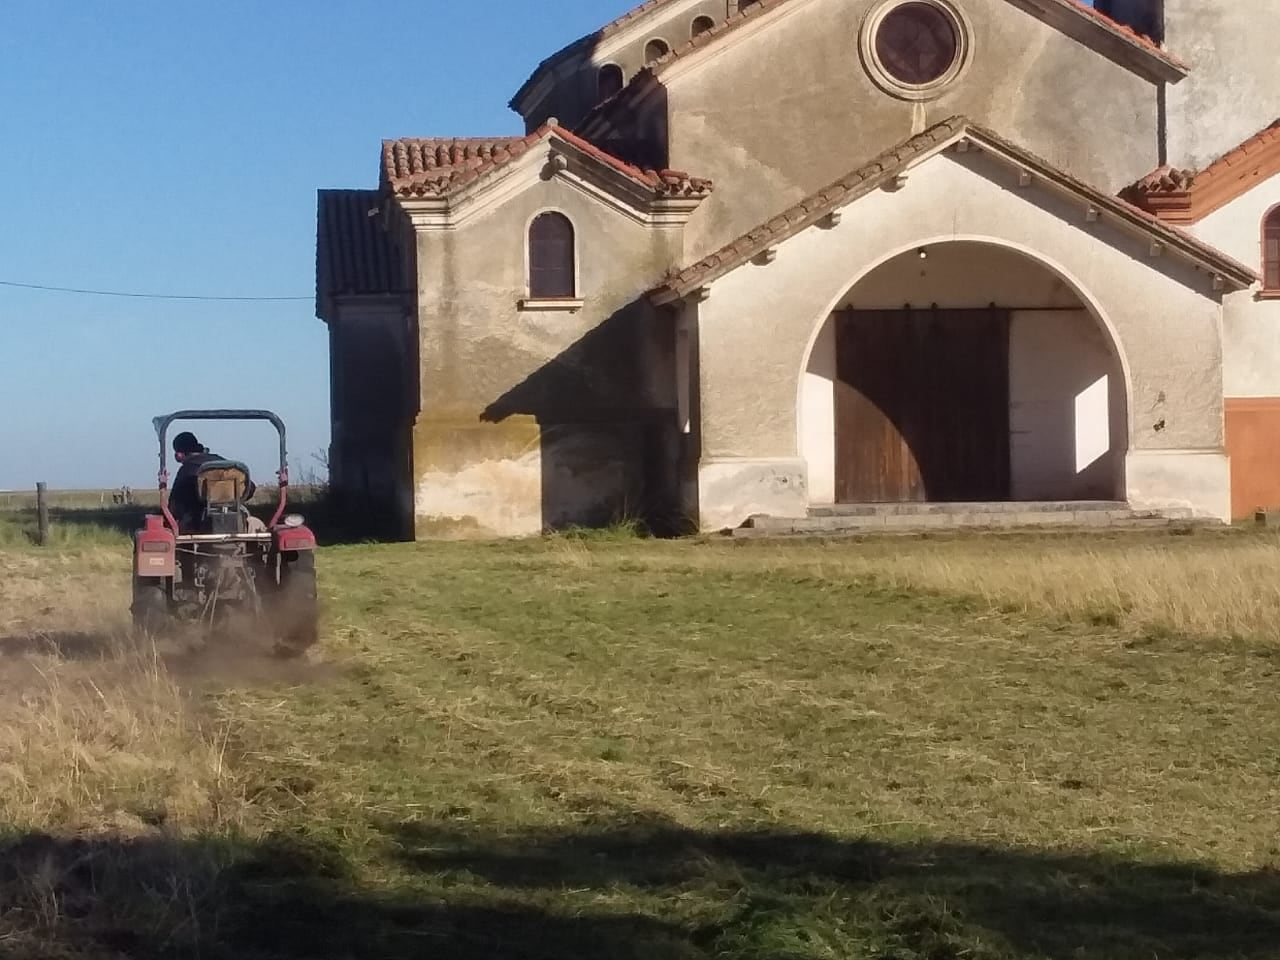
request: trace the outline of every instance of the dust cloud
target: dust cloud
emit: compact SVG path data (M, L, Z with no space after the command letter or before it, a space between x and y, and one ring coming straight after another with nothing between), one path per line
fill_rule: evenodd
M266 685L295 685L315 683L336 676L340 668L324 659L316 648L289 657L277 652L274 639L251 622L228 622L212 630L188 624L160 636L145 635L116 624L100 628L62 631L50 629L30 630L0 637L0 694L33 694L55 682L63 686L80 684L118 687L131 681L140 670L162 674L188 694L201 694L223 688Z

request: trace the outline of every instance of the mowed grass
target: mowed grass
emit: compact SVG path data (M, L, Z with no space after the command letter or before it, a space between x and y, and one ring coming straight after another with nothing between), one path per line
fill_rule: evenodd
M561 537L534 542L331 548L321 558L326 641L307 664L276 665L235 649L189 652L128 637L128 551L106 545L0 552L0 805L10 838L0 856L0 956L91 958L770 958L1280 958L1279 540L1269 534L1200 532L1192 536L942 538L818 544L693 542Z

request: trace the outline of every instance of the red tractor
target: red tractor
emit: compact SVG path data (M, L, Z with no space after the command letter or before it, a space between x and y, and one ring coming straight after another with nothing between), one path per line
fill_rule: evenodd
M196 624L214 630L235 621L244 623L281 655L298 655L318 640L318 607L315 558L316 538L299 514L285 514L289 486L285 426L276 414L263 410L187 410L154 419L160 445L160 514L146 516L143 528L134 536L133 619L136 626L149 633L162 633L179 624ZM247 503L254 490L245 464L228 460L205 460L194 468L198 502L193 516L188 514L181 529L170 508L167 436L170 425L179 420L271 422L279 434L279 501L268 523L250 513Z

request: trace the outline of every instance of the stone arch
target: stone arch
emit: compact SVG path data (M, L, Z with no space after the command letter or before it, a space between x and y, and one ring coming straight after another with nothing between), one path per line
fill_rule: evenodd
M660 37L654 37L647 42L644 49L644 64L649 65L660 59L670 53L671 47L669 43L664 39Z
M1124 499L1126 487L1125 463L1130 444L1132 377L1129 361L1117 328L1099 300L1072 272L1043 253L1016 242L990 236L954 235L928 237L888 250L861 271L833 297L813 325L797 377L795 430L797 453L809 464L811 503L830 502L835 492L824 471L834 471L836 463L823 460L823 432L829 424L805 421L830 416L830 430L835 431L835 410L823 411L822 386L815 378L814 364L830 362L831 391L836 389L834 346L835 311L854 302L859 291L891 269L899 271L919 252L954 254L964 249L973 256L989 250L994 261L1017 258L1063 289L1057 302L1005 304L1019 331L1033 331L1009 337L1011 342L1031 344L1009 354L1011 472L1009 499ZM1057 329L1075 338L1071 324L1088 323L1097 336L1092 355L1075 374L1083 375L1093 369L1103 371L1092 388L1075 395L1071 418L1074 436L1054 439L1057 448L1073 442L1078 479L1051 479L1041 462L1068 455L1065 449L1055 449L1053 458L1033 444L1045 444L1046 427L1036 439L1034 402L1036 392L1052 388L1035 384L1039 375L1026 368L1034 359L1034 341ZM919 291L912 285L903 285L903 304ZM1081 461L1091 447L1106 443L1094 459ZM1055 414L1061 416L1062 397L1053 397ZM931 306L918 300L912 305L918 308ZM1070 496L1084 489L1089 495Z

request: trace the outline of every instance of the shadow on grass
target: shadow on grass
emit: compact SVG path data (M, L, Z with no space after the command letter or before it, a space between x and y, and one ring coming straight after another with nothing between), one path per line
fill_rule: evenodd
M61 840L31 835L0 850L0 955L35 956L297 960L304 958L502 958L680 960L705 957L783 960L840 956L926 960L1029 958L1085 960L1158 956L1166 960L1275 957L1280 937L1280 877L1270 871L1230 876L1191 864L1141 863L1094 855L1064 855L963 845L858 843L822 835L779 832L701 832L664 824L626 825L548 832L499 833L402 824L387 829L390 882L373 890L336 847L290 835L255 843L182 843L157 837L132 840ZM4 943L30 952L4 954Z

